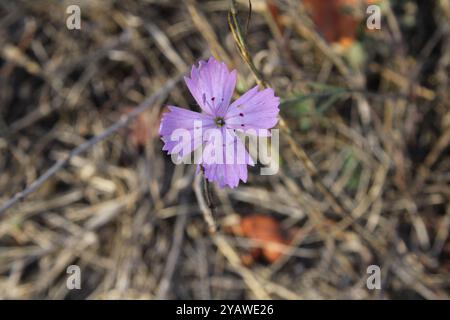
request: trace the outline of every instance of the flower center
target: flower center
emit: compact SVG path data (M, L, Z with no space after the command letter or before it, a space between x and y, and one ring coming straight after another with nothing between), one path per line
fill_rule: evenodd
M225 122L223 118L222 117L219 117L215 118L214 122L219 128L223 126L224 124L225 126Z

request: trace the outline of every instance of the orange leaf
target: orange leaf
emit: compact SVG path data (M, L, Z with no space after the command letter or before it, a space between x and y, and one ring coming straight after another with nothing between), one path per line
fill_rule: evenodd
M261 215L251 215L241 219L240 227L242 235L251 239L268 242L261 245L259 252L254 251L255 256L256 255L262 254L268 262L272 263L278 260L283 255L279 248L275 248L270 245L270 243L281 244L287 244L287 242L283 235L279 222L275 219L269 216Z

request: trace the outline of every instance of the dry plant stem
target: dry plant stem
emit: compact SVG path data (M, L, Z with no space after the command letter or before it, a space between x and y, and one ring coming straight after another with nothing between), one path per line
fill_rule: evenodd
M210 208L212 215L214 215L215 211L215 207L213 201L212 193L210 184L206 177L203 174L203 177L204 191L208 207Z
M186 3L187 8L191 16L191 18L194 24L208 44L211 51L213 55L217 58L221 57L228 65L232 65L232 60L221 44L213 30L213 29L207 18L205 16L198 8L195 0L188 0Z
M246 45L240 25L237 19L237 12L235 0L231 0L231 7L230 11L228 15L228 22L239 51L242 57L250 68L255 77L258 84L263 87L268 87L268 84L263 78L254 64L251 56Z
M74 149L64 158L58 161L36 180L22 191L17 193L11 198L5 202L0 207L0 215L20 201L37 190L50 178L71 161L71 159L79 155L98 143L104 140L119 130L125 127L138 116L147 109L155 104L159 100L167 96L176 84L182 79L184 73L171 79L159 90L154 94L145 100L132 111L126 115L121 117L117 122L112 125L100 134L92 138Z

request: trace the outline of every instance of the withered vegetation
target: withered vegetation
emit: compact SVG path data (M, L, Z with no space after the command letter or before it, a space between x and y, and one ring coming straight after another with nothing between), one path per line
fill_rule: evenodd
M0 298L91 299L247 299L258 298L285 299L449 299L450 289L450 156L450 6L447 0L419 1L378 1L382 9L381 30L366 30L364 1L350 1L356 31L343 41L332 43L320 32L301 0L251 0L251 15L248 1L97 0L93 1L20 0L0 2L0 206L31 185L57 163L31 192L0 214ZM232 190L213 188L206 198L193 165L175 166L163 151L158 132L160 118L167 103L199 110L180 78L193 63L212 54L238 70L239 79L236 96L256 84L271 86L281 98L280 172L273 176L260 176L258 167L250 169L249 181ZM260 234L232 232L245 216L269 215L280 229L270 231L283 240L271 245ZM367 269L371 264L381 266L382 290L366 289ZM78 4L81 9L81 30L66 29L67 5ZM74 264L81 267L82 290L67 290L67 267ZM254 248L264 248L276 258L253 257L251 262L245 261ZM218 231L208 233L211 214ZM139 114L132 111L150 97Z

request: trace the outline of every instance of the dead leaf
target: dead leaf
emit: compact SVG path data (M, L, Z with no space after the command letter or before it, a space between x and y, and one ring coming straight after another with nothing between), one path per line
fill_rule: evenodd
M335 0L331 1L327 0L303 0L306 9L311 15L312 19L320 32L327 41L334 43L338 43L344 47L349 47L355 42L358 25L361 21L363 5L366 4L366 0ZM359 16L354 13L359 12Z
M251 256L255 259L262 255L268 262L273 263L279 259L283 254L280 249L269 245L272 243L277 244L286 245L288 242L284 236L280 225L278 221L272 217L264 215L249 215L241 219L239 227L234 229L234 233L244 237L258 241L262 241L267 242L259 247L251 251ZM243 262L248 265L254 261L249 260L249 256L244 256Z

